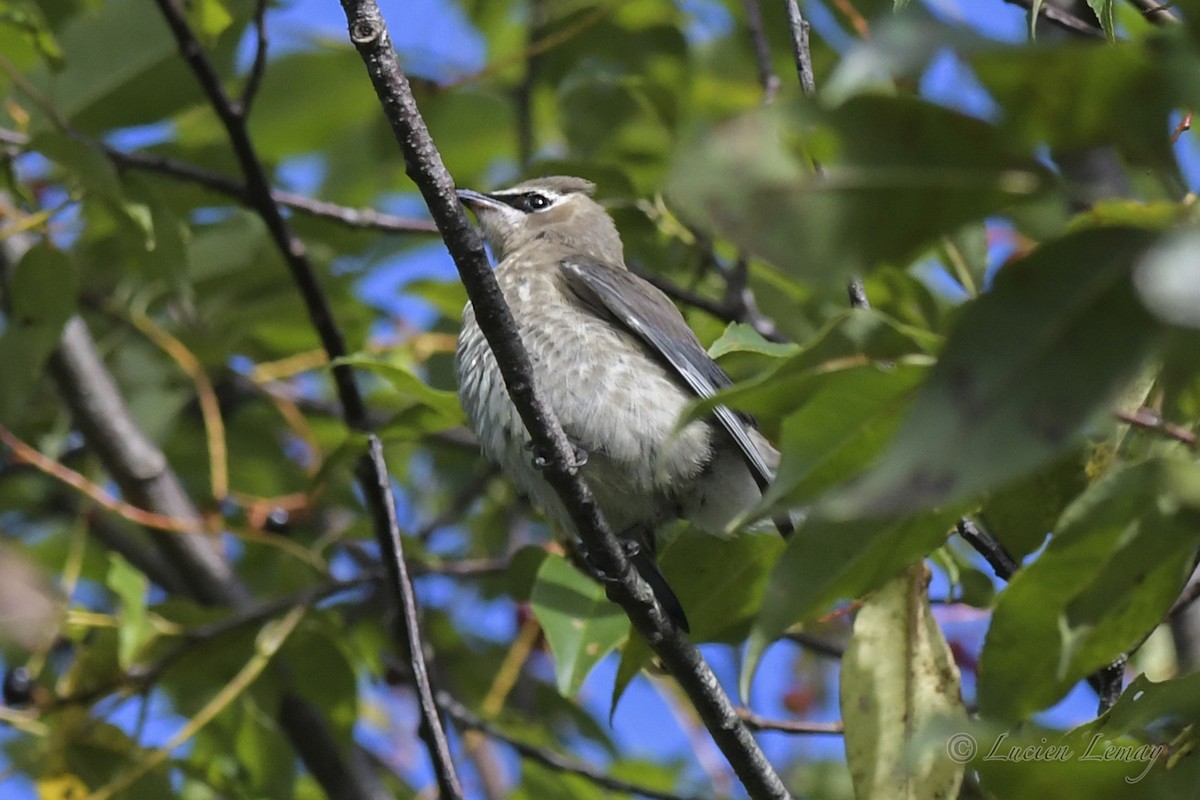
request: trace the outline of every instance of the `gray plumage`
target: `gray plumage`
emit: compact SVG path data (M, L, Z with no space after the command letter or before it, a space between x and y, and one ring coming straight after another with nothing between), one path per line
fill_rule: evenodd
M498 262L495 273L532 362L536 384L570 439L587 457L583 472L611 528L619 534L651 546L654 528L681 516L710 533L729 534L729 524L758 502L778 463L778 454L745 417L719 405L711 418L678 425L683 410L698 397L708 397L731 381L708 355L671 301L656 288L626 269L620 237L610 216L591 198L592 184L579 178L551 177L532 180L489 195L460 190L462 201L476 213L483 234ZM512 476L520 489L570 531L571 520L533 462L525 429L507 394L497 366L468 303L457 348L458 396L486 455ZM660 575L647 575L666 607L675 602ZM644 575L655 562L636 559Z

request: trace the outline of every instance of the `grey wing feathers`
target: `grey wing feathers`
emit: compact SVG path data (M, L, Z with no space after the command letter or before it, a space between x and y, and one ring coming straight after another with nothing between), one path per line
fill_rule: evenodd
M652 351L666 361L699 398L707 398L733 383L725 371L713 361L670 300L657 288L625 269L611 267L601 262L584 258L563 260L561 267L568 286L576 296L596 313L612 317L645 342ZM764 491L773 477L773 470L765 461L750 433L751 424L726 406L719 405L714 408L714 416L739 449L759 488Z

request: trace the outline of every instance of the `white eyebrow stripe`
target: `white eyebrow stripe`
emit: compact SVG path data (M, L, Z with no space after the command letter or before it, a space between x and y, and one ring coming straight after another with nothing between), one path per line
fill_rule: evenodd
M554 202L566 196L556 191L547 189L530 188L528 189L508 189L495 191L490 193L493 197L517 197L528 194L539 194Z

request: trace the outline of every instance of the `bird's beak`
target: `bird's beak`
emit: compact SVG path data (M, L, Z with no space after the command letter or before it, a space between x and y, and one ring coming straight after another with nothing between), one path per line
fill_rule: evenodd
M456 193L461 202L469 208L476 211L482 208L494 208L502 205L499 201L485 194L469 189L458 189Z

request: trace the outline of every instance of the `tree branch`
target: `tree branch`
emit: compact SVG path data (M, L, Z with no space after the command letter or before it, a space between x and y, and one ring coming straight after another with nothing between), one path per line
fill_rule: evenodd
M781 86L781 82L772 65L769 44L765 33L761 10L758 0L742 0L755 57L755 60L763 90L762 105L768 105L773 102Z
M844 733L844 725L841 721L829 722L808 722L802 721L770 719L762 716L747 708L739 708L739 717L754 731L774 731L792 734L809 735L840 735Z
M196 77L227 134L245 180L248 204L259 214L280 251L303 298L314 327L331 362L346 354L345 342L301 240L293 232L273 198L264 167L249 136L244 115L232 101L180 9L170 0L155 0L177 42L182 56ZM375 534L390 579L389 597L401 613L396 620L406 629L397 631L399 642L412 662L422 713L421 731L441 791L446 800L463 796L445 734L432 698L417 619L415 594L404 563L402 543L394 521L394 506L389 477L376 439L361 461L357 471L364 496L373 513ZM331 367L344 418L351 430L366 430L367 412L351 368L343 363Z
M101 358L81 317L69 320L49 365L50 371L86 440L127 498L159 514L194 521L198 529L202 519L167 463L164 455L136 424ZM233 574L210 538L200 534L175 533L155 536L149 541L163 553L183 585L186 595L203 602L236 607L249 599L249 593ZM321 783L330 796L356 800L372 800L365 775L348 772L333 741L313 727L296 725L281 717L281 726L297 751L306 750L305 765L315 777L335 773L341 777L336 783ZM16 237L10 237L0 254L11 262Z
M698 651L662 611L648 585L631 566L619 542L607 526L589 490L574 464L574 453L564 432L543 402L533 380L530 361L477 236L469 224L455 194L455 186L431 140L395 54L381 14L374 0L342 0L351 40L359 52L404 155L409 175L419 188L453 258L476 313L476 319L498 363L510 395L532 439L535 450L547 463L542 473L563 502L596 567L612 579L606 588L688 695L716 741L753 798L781 798L789 795Z

